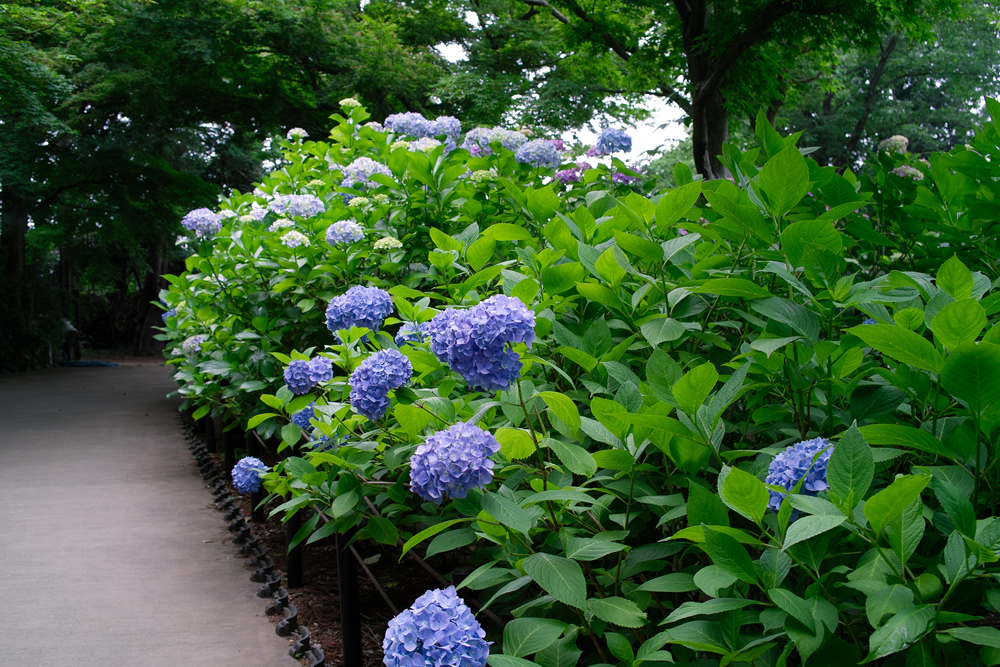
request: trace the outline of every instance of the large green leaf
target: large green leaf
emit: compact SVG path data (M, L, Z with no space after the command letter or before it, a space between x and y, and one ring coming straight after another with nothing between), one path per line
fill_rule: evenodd
M862 664L893 654L906 648L921 638L928 630L935 615L935 607L930 605L923 605L918 607L911 607L893 616L880 628L871 635L869 642L870 652Z
M786 550L791 546L837 527L846 521L846 516L837 516L825 514L803 516L792 523L787 530L785 539L781 549Z
M960 627L950 628L946 631L951 635L966 642L1000 649L1000 630L994 627L986 626L979 627Z
M513 501L501 495L492 492L488 492L482 496L482 508L503 525L517 532L527 535L531 527L532 522L531 515Z
M874 476L874 459L871 449L855 425L852 426L834 447L827 465L827 479L831 495L843 499L843 505L849 513L869 490Z
M841 235L834 227L832 222L827 220L797 221L787 227L781 234L781 246L793 269L804 266L810 249L814 247L819 249L828 251L836 262L842 250L843 242Z
M820 327L820 320L816 314L802 306L789 300L777 297L773 297L765 299L755 300L750 305L753 310L766 317L788 325L794 330L812 341L816 341L819 335Z
M722 485L722 493L728 505L748 519L760 524L767 509L769 498L768 490L758 478L738 468L729 468Z
M975 412L981 412L1000 399L1000 346L987 343L967 343L954 349L944 364L941 373L941 385L955 397L965 402Z
M537 394L546 404L553 414L569 427L573 431L578 431L581 425L579 412L573 400L561 393L550 391L544 391Z
M504 654L516 657L522 657L533 654L551 645L562 633L568 625L560 620L545 618L518 618L510 621L504 626L502 649Z
M927 431L900 424L870 424L860 428L861 435L869 442L876 445L884 445L903 446L952 459L956 458L954 448L949 448Z
M971 297L974 286L974 279L968 268L958 259L957 255L953 255L940 266L936 278L936 283L939 288L957 300L967 299Z
M545 553L539 553L526 557L522 563L523 570L546 592L551 595L557 600L575 608L583 610L587 610L586 584L581 566L576 562L570 559Z
M632 628L642 627L646 621L646 614L632 601L624 598L611 596L604 598L592 598L587 601L588 610L598 618L618 626Z
M944 364L942 356L932 343L916 333L898 326L877 324L855 326L847 331L859 337L869 346L895 360L925 371L939 372Z
M701 545L718 567L735 577L752 585L757 585L757 579L752 560L744 547L735 539L723 533L704 527L705 542Z
M809 190L809 171L806 161L796 146L789 146L770 159L762 168L758 177L758 184L770 212L777 218L781 218L801 200Z
M718 373L712 363L705 363L687 372L672 388L673 396L685 412L693 416L705 402L718 380Z
M684 287L691 293L702 293L743 298L747 300L771 297L771 293L766 289L748 280L741 278L731 277L727 278L714 278L705 280L694 286Z
M979 303L971 298L946 304L932 319L929 326L933 333L936 340L949 350L953 350L963 344L975 341L986 326L987 320L985 311Z
M694 205L700 197L702 190L702 181L696 181L667 191L661 198L657 204L655 212L655 224L659 231L663 232L683 217Z
M754 601L741 598L717 598L702 602L685 602L667 616L663 623L670 623L700 615L713 615L746 607L756 603Z
M864 513L874 531L879 532L891 521L899 517L907 507L917 499L928 484L931 478L925 475L906 475L896 479L892 484L873 496L865 503Z

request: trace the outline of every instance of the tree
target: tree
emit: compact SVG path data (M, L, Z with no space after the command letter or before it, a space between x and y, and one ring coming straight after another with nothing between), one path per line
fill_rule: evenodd
M477 14L479 27L461 83L468 107L477 108L470 100L485 91L487 99L503 101L503 92L519 91L508 82L515 65L524 69L536 91L530 99L543 103L559 98L563 103L546 113L561 122L560 109L576 121L588 113L607 111L608 97L624 96L626 113L645 95L657 95L682 107L690 124L695 164L700 173L711 179L725 173L717 158L728 135L731 117L754 118L759 110L775 109L799 84L799 71L817 72L848 46L873 47L887 28L906 33L920 30L928 16L951 12L952 0L810 0L673 0L599 0L585 4L575 0L472 0L469 8ZM510 35L550 35L529 41L533 48L512 49ZM494 116L525 102L515 93ZM539 23L534 29L521 25L531 20Z

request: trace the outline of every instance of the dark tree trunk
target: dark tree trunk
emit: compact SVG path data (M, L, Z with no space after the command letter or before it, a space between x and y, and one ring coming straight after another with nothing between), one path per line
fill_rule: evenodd
M21 344L27 340L30 317L27 299L25 273L25 259L26 237L29 219L29 203L13 186L6 186L0 196L0 240L5 256L5 290L10 308L8 325L13 344Z
M723 145L728 139L729 125L728 112L722 95L717 92L701 103L696 103L692 108L692 140L696 170L707 180L729 177L729 173L719 159Z

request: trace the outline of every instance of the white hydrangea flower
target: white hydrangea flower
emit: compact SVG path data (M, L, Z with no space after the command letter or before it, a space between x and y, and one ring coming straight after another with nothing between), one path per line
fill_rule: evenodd
M287 133L286 137L288 141L297 141L306 139L308 137L308 133L302 128L295 127L289 130Z
M282 218L272 223L269 228L269 232L277 232L283 229L294 227L294 222L290 220Z
M351 198L347 205L350 207L359 207L368 205L371 201L366 197L360 196Z
M402 243L397 239L393 237L382 237L375 242L373 247L377 251L396 249L402 247Z
M290 248L295 248L301 246L306 246L310 245L309 239L299 231L294 230L286 233L282 238L283 244Z
M340 100L339 105L343 108L350 109L360 107L363 105L356 99L351 97Z

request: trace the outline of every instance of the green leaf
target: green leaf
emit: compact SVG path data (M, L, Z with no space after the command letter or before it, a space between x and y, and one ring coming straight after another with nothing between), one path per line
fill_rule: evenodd
M615 553L625 549L625 545L619 543L589 538L571 537L566 540L565 551L567 557L575 560L586 561L593 561L610 554Z
M632 255L653 263L658 263L663 261L663 249L657 244L642 238L636 235L620 231L615 231L614 235L618 246Z
M856 425L852 425L834 447L827 465L827 481L830 487L830 493L844 500L844 506L849 512L865 496L873 480L874 474L874 458L870 447Z
M624 598L612 596L604 598L592 598L587 601L587 608L594 616L614 625L630 628L639 628L646 624L646 614L633 602Z
M509 223L496 223L487 228L483 231L483 236L498 241L532 241L533 239L530 233L524 227Z
M994 627L986 626L979 627L956 627L947 629L947 633L963 641L979 645L1000 649L1000 630Z
M592 455L582 447L571 443L567 443L551 438L543 439L543 444L552 450L561 463L572 473L590 478L597 470L597 464Z
M542 283L547 294L554 296L567 291L585 278L585 272L583 266L578 262L571 262L569 263L557 264L542 271Z
M781 249L788 258L792 268L805 267L806 259L811 249L826 250L832 254L837 262L843 247L843 239L830 220L807 220L796 222L788 226L781 234Z
M534 662L540 667L576 667L583 652L576 648L576 633L558 640L535 655Z
M820 327L820 320L815 313L796 303L779 297L772 297L765 299L755 300L749 305L753 310L766 317L788 325L794 330L812 341L816 341L819 335Z
M967 299L950 303L940 310L932 319L929 326L933 333L936 340L949 350L953 350L965 343L970 343L976 340L987 324L987 319L985 311L979 303L971 299Z
M354 510L360 501L360 495L353 490L345 494L338 495L334 500L331 506L330 512L333 518L337 519Z
M692 482L689 487L689 491L686 508L689 527L698 527L702 524L718 526L722 525L729 526L729 520L728 513L725 505L716 494L696 483Z
M519 460L528 458L534 455L536 448L529 432L523 429L503 428L498 428L494 434L494 436L501 445L501 453L510 460Z
M955 397L965 402L973 412L981 412L1000 399L1000 346L987 343L968 343L958 347L950 354L941 371L941 382L943 387Z
M731 507L745 517L760 525L768 506L769 496L768 490L758 478L738 468L730 468L725 478L722 489L723 496L729 505Z
M669 573L649 580L639 586L636 590L652 592L673 593L679 593L695 591L699 588L695 583L692 575L685 573Z
M951 296L957 301L971 298L974 286L974 279L968 268L958 259L956 254L941 264L936 277L936 283L939 288Z
M914 331L920 327L924 321L924 312L917 308L911 307L907 307L895 313L893 317L897 325L909 330Z
M753 299L767 298L773 295L766 289L746 279L730 277L728 278L715 278L705 280L694 286L684 286L688 291L694 293L702 293L743 298L748 300Z
M790 616L806 626L809 631L815 634L817 630L812 608L806 601L788 590L780 588L776 588L767 590L767 594L771 601Z
M711 363L707 362L687 372L678 382L673 385L672 390L674 397L684 411L691 416L696 415L698 410L705 402L718 380L718 373Z
M682 218L696 203L702 193L702 181L695 181L667 191L661 198L657 204L655 214L655 223L658 230L662 233Z
M574 402L568 397L561 393L550 391L544 391L537 394L542 399L557 418L558 418L574 432L579 431L581 424L579 412Z
M472 269L477 272L483 268L495 254L496 242L494 238L481 237L472 243L468 248L466 252L466 259Z
M493 492L486 492L482 498L482 506L484 510L503 525L517 532L527 535L530 530L532 522L531 515L513 501Z
M718 567L741 580L753 585L757 585L757 579L752 560L744 547L732 537L704 526L705 542L702 547Z
M551 645L562 633L568 625L555 619L541 618L518 618L508 622L504 627L502 649L504 654L516 657L522 657L533 654Z
M713 615L743 608L757 603L755 601L739 598L716 598L703 602L685 602L672 612L662 623L670 623L700 615Z
M916 333L897 326L879 324L854 326L846 331L859 337L869 346L895 360L925 371L939 372L944 364L942 356L932 343Z
M527 557L522 563L523 570L547 593L553 596L557 600L577 609L587 610L586 584L581 566L576 562L570 559L545 553L538 553Z
M397 404L393 410L393 414L400 425L406 432L409 436L415 436L422 433L433 417L431 413L414 405L401 404Z
M373 517L368 520L367 526L369 534L374 541L382 544L395 546L399 537L396 525L389 520L383 517Z
M909 608L893 616L881 627L872 634L869 640L870 653L861 664L887 656L902 650L919 640L928 630L935 614L935 607L930 605Z
M931 477L924 475L907 475L898 478L887 487L870 498L865 504L864 513L875 532L880 532L891 521L900 516L907 507L918 498L923 490L929 484Z
M867 597L865 609L870 624L876 628L880 626L884 618L895 614L914 606L914 593L905 586L896 584L882 588Z
M279 416L275 413L264 413L255 415L248 420L247 428L252 429L256 428L259 424L273 417Z
M510 656L498 653L494 653L487 656L487 662L490 667L538 667L537 663L518 657Z
M670 342L679 339L685 334L686 330L678 321L672 318L660 316L642 323L640 329L643 336L654 348L664 342Z
M626 270L619 262L615 253L616 247L612 246L606 249L598 258L595 264L595 267L602 278L613 287L617 286L627 274Z
M399 560L401 561L403 556L412 548L427 539L443 531L456 524L473 520L469 518L462 518L441 522L421 531L406 541L403 546L401 555Z
M859 428L860 432L864 439L874 445L891 445L902 446L949 458L954 460L955 453L927 431L899 424L870 424Z
M781 218L796 205L809 190L809 170L804 158L796 146L789 146L767 161L758 174L758 185L772 215L777 218Z
M825 514L800 517L789 526L781 550L786 550L793 545L806 540L830 530L840 525L846 520L846 516L837 516Z

